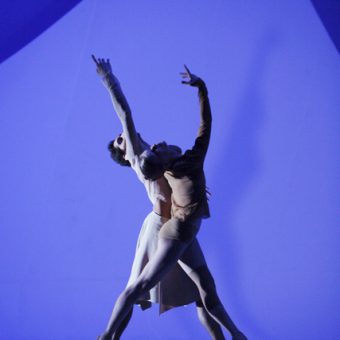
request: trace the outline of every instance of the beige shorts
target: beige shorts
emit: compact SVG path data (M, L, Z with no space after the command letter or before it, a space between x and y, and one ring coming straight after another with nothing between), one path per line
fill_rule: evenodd
M159 235L162 238L178 240L182 242L186 242L186 243L190 242L194 239L200 228L201 222L201 218L189 219L184 222L176 218L172 218L164 224L161 229Z

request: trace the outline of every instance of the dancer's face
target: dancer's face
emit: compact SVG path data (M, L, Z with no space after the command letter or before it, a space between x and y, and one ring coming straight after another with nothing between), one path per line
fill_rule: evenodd
M113 142L113 147L119 149L123 152L125 153L126 149L126 141L123 133L119 135L118 135L114 141Z

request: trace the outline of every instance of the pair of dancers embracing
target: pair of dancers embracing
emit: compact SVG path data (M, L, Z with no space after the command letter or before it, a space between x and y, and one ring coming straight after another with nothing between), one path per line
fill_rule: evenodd
M145 219L138 239L135 256L129 280L125 288L116 301L106 329L98 339L103 340L119 339L131 318L134 304L138 304L144 309L157 302L160 306L160 313L172 308L196 302L198 318L213 339L225 339L222 327L228 330L234 340L245 340L245 336L236 326L227 313L217 294L216 287L196 237L203 219L210 217L203 166L210 139L212 118L207 89L203 80L191 73L186 66L182 75L183 79L182 83L198 88L200 108L200 124L198 134L191 149L184 152L177 146L169 145L165 142L149 145L136 131L130 108L117 78L113 74L109 60L92 57L96 68L111 96L114 108L122 125L122 133L108 145L112 158L121 165L131 167L145 187L154 208Z

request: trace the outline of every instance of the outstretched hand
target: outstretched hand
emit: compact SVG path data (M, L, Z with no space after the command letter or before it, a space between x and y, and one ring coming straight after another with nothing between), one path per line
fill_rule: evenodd
M182 80L182 84L186 84L192 86L198 87L201 81L201 79L195 75L191 73L186 65L184 65L186 72L182 72L180 73L182 77L185 80Z
M105 76L109 74L112 74L112 71L109 59L105 59L107 60L100 58L96 59L96 57L92 54L91 56L96 65L96 70L99 75L104 77Z

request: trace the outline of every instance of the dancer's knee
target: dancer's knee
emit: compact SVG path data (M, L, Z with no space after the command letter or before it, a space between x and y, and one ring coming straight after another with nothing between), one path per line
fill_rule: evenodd
M125 301L128 303L134 303L134 300L138 298L138 294L137 287L131 285L124 289L124 291L120 294L119 299L121 301Z
M202 266L192 271L191 276L193 276L199 290L201 299L203 304L207 309L212 308L219 304L220 301L217 295L215 282L207 266Z
M152 285L150 280L144 279L145 280L140 280L127 287L122 294L123 296L124 294L125 299L130 299L134 300L137 299L147 292L149 290L152 288Z

